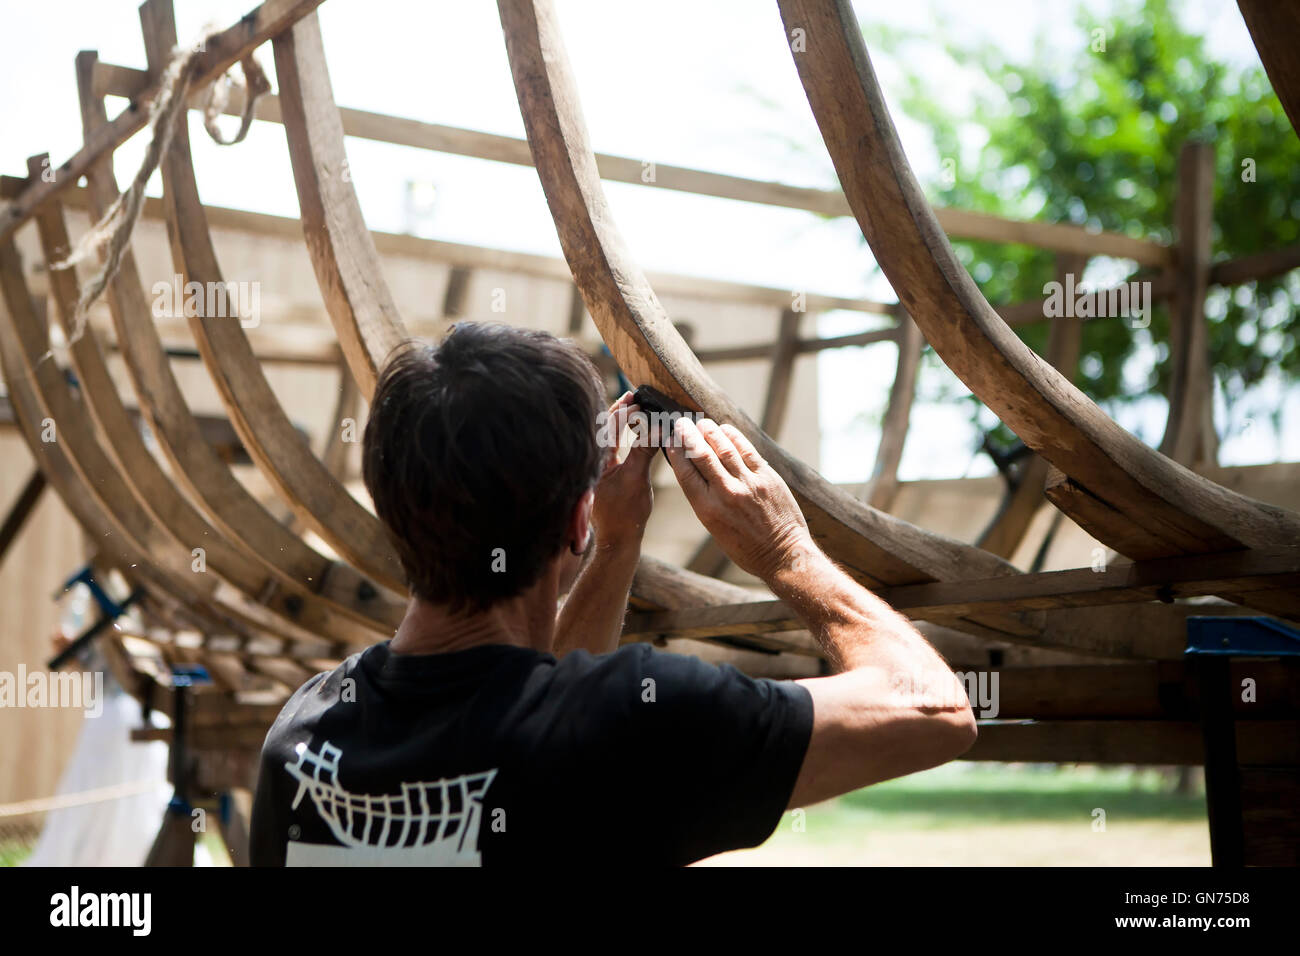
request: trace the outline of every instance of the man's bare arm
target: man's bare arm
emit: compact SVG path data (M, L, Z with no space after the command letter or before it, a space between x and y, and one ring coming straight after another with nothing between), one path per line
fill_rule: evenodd
M759 577L805 621L840 674L800 681L813 697L814 721L812 736L788 806L802 806L874 783L932 767L961 755L975 740L975 721L962 686L943 660L907 620L844 573L816 545L788 487L736 428L704 420L697 425L682 419L675 434L680 444L667 452L675 474L694 510L719 545L740 567Z
M594 654L608 653L618 648L627 608L631 583L639 560L640 541L603 546L598 536L594 548L559 611L556 628L555 655L561 656L577 649L584 649Z
M594 545L557 616L555 652L558 657L581 647L596 655L617 649L626 612L630 588L639 559L641 542L652 505L649 468L657 449L644 442L629 448L623 462L618 462L619 447L610 447L608 462L596 488L593 505ZM620 397L608 411L608 427L602 430L606 444L620 445L629 417L639 410L630 392Z

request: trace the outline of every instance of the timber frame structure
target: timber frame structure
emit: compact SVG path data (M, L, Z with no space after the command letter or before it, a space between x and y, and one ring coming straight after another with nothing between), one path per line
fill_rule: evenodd
M999 668L1001 701L969 759L1202 764L1206 685L1183 655L1188 615L1256 614L1300 622L1300 515L1241 495L1203 476L1215 453L1204 305L1207 289L1279 275L1300 266L1300 246L1219 263L1210 261L1212 149L1189 143L1180 159L1174 244L929 206L903 153L848 0L777 0L787 32L802 31L794 61L843 190L804 189L659 164L654 187L855 217L899 303L807 295L810 312L844 308L894 317L889 329L832 338L803 338L787 291L643 273L617 230L600 182L641 182L641 161L592 152L551 0L498 0L527 141L336 107L313 0L268 0L233 26L208 37L191 88L200 92L268 40L273 46L279 91L256 102L255 118L284 125L302 222L204 206L198 193L184 115L161 162L164 192L143 214L166 221L176 271L188 281L221 282L209 225L304 239L337 340L308 350L258 349L240 324L218 316L189 318L189 331L227 409L228 423L194 415L170 365L178 351L165 341L129 247L104 295L113 326L72 334L80 286L76 271L47 269L68 254L67 208L100 216L120 194L110 165L115 148L142 128L177 40L170 0L147 0L140 9L148 62L143 70L76 57L85 146L60 166L34 155L26 174L0 181L0 349L12 421L26 438L38 467L0 532L5 547L44 486L52 486L98 547L94 567L118 570L138 593L143 626L135 636L110 631L98 638L119 681L153 708L187 707L185 761L176 760L177 786L204 793L246 792L262 738L283 697L312 673L393 632L406 605L401 570L376 518L340 481L334 451L316 455L291 422L263 373L263 362L342 363L341 410L370 395L385 356L410 333L384 284L378 250L398 247L452 264L461 275L489 263L573 281L575 324L589 313L608 348L607 367L743 431L791 486L821 547L855 577L923 626L956 667ZM1121 428L1073 385L1083 319L1053 319L1047 355L1034 355L1011 327L1045 319L1041 301L991 307L956 257L949 238L1025 243L1055 252L1060 275L1080 275L1090 255L1132 259L1158 298L1171 302L1173 380L1166 438L1155 451ZM567 262L370 232L345 168L345 135L536 167ZM1026 445L996 517L974 545L929 532L890 514L919 359L926 343ZM644 557L636 578L624 637L742 662L754 674L820 673L820 649L784 605L717 578L726 560L707 538L685 568ZM859 497L831 484L777 444L797 355L878 341L895 341L899 356L872 478ZM1240 788L1267 809L1278 792L1300 793L1300 670L1292 657L1229 665L1270 690L1258 706L1232 706ZM776 342L695 352L658 300L656 288L786 306ZM1009 561L1044 499L1124 560L1103 568L1026 573ZM1300 122L1300 14L1285 5L1238 0L1263 62L1293 125ZM754 421L709 378L707 363L770 360L772 367L761 419ZM1246 862L1300 862L1300 812L1293 800L1284 816L1244 834ZM30 293L14 233L33 223L49 276L48 309ZM231 473L232 453L254 462L290 509L288 521L258 500ZM212 683L173 698L173 667L204 666ZM130 406L107 370L112 351L123 356L138 402ZM51 310L70 345L52 349ZM1264 771L1286 779L1281 789L1255 786ZM104 101L110 94L130 103L111 120ZM208 573L192 572L192 549L204 548ZM46 421L57 423L58 441L41 440Z

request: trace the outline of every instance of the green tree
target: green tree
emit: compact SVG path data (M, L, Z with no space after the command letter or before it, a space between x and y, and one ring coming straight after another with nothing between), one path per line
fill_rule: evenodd
M972 115L957 117L940 105L931 81L905 52L920 36L866 27L868 45L876 55L892 56L904 73L902 88L889 91L898 110L929 128L944 174L926 186L938 204L1020 218L1072 223L1166 242L1171 241L1179 150L1190 139L1212 142L1215 156L1213 253L1220 260L1300 242L1300 144L1261 66L1240 68L1211 60L1202 37L1189 33L1164 0L1124 0L1104 19L1078 9L1072 21L1058 26L1076 36L1071 57L1040 37L1028 62L1012 62L993 45L939 35L948 56L962 67L988 78L975 95ZM1230 403L1272 371L1293 384L1300 358L1296 342L1300 278L1295 273L1211 293L1207 301L1212 368ZM1111 406L1167 390L1169 314L1165 306L1156 308L1148 332L1136 332L1122 322L1085 322L1079 384L1093 399ZM1039 299L1054 274L1054 254L1017 245L958 241L955 249L988 299L994 304ZM1122 372L1140 346L1155 345L1155 363L1144 385L1135 388ZM1041 353L1047 340L1046 322L1016 330L1029 345ZM961 148L982 134L986 139L979 149Z

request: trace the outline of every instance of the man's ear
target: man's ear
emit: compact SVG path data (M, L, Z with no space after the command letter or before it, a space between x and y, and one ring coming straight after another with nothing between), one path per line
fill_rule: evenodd
M590 546L593 533L591 518L594 502L594 489L588 489L579 500L572 514L568 533L569 543L571 554L582 556Z

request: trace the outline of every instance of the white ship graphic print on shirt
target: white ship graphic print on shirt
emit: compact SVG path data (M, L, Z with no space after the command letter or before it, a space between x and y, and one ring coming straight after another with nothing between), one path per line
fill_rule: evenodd
M400 794L356 794L345 789L337 782L342 750L325 741L317 754L302 742L296 748L297 762L285 762L285 770L300 783L291 807L296 810L305 794L309 794L316 810L341 846L288 841L286 863L290 866L480 866L481 860L478 844L484 797L496 774L497 769L432 782L402 783Z

